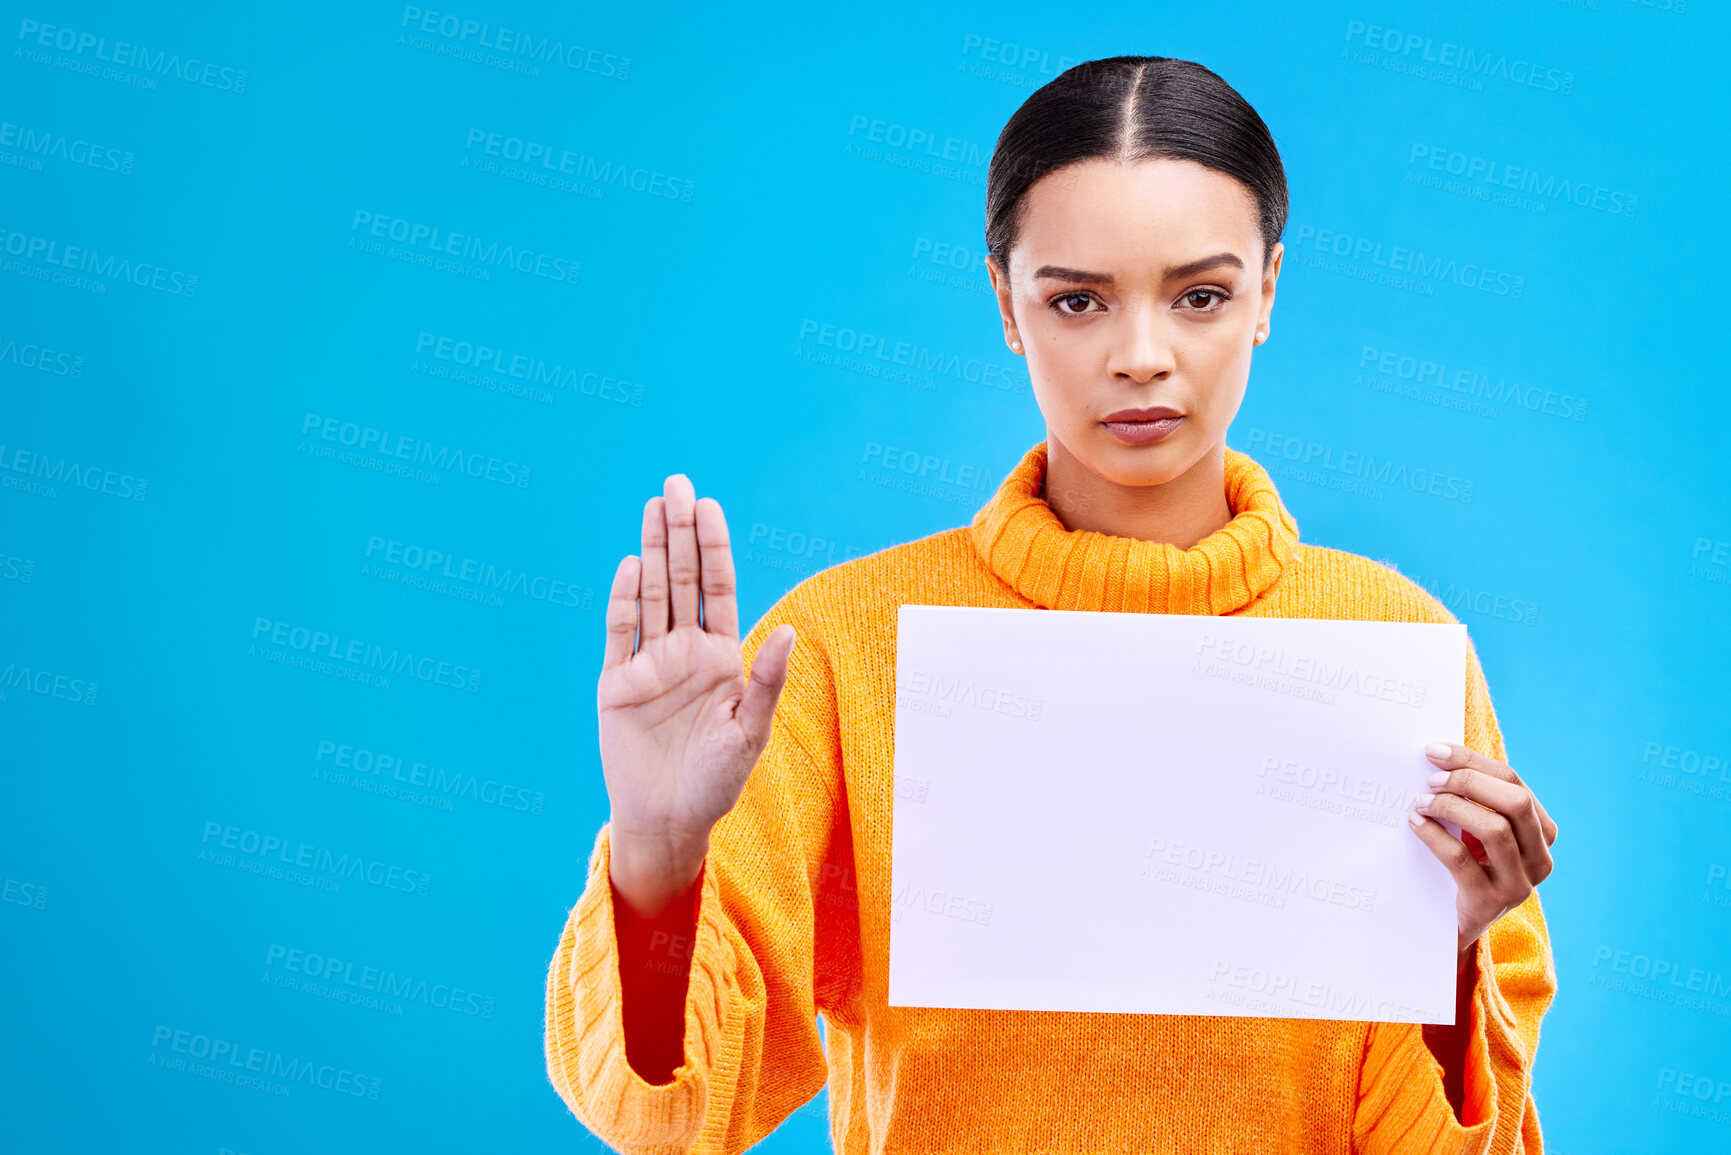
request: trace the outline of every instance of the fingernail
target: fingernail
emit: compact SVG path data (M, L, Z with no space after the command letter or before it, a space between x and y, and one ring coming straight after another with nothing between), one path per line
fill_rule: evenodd
M1413 805L1415 810L1421 810L1428 806L1434 799L1434 795L1421 793L1416 795L1413 800Z
M1430 743L1425 747L1425 752L1428 757L1435 759L1447 758L1452 753L1452 748L1449 744L1441 743Z
M1449 772L1443 771L1438 771L1427 776L1427 784L1434 788L1446 785L1450 778Z
M1415 827L1421 826L1425 820L1424 816L1420 815L1415 811L1410 811L1407 817L1411 825Z

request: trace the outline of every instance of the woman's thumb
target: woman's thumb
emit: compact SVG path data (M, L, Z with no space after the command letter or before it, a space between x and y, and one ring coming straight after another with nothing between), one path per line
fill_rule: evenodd
M755 749L760 750L767 743L774 711L787 678L789 660L795 641L795 630L791 624L782 624L774 629L759 647L751 665L748 683L736 712L739 723Z

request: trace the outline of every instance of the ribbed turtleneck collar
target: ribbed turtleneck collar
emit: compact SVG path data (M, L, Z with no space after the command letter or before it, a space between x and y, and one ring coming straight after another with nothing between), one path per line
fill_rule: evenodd
M972 521L972 537L979 554L1002 580L1040 607L1052 609L1223 615L1238 611L1268 591L1294 557L1299 531L1267 472L1250 457L1228 447L1225 451L1225 489L1233 520L1189 549L1090 531L1069 531L1040 495L1047 464L1047 445L1044 441L1031 448Z

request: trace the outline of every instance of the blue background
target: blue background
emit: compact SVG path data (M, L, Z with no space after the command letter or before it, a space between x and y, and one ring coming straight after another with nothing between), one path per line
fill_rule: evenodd
M1561 823L1558 872L1544 887L1562 990L1544 1025L1535 1093L1554 1151L1723 1150L1731 1145L1731 726L1726 709L1731 517L1722 489L1730 408L1712 345L1721 326L1727 87L1724 6L1691 0L1110 6L886 5L765 15L694 5L569 6L468 0L445 22L396 7L45 3L0 18L0 773L0 1146L10 1151L599 1150L546 1084L541 1047L544 972L606 808L593 728L604 588L664 475L680 469L723 503L735 532L747 622L814 568L965 522L1043 429L980 267L984 167L999 128L1027 93L1072 61L1130 52L1192 57L1219 71L1259 109L1283 150L1294 202L1278 308L1230 442L1269 464L1306 540L1382 558L1426 584L1466 622L1482 656L1512 758ZM331 1089L218 1082L175 1049L197 1037L343 1074ZM848 333L922 347L946 364L1010 366L1017 390L939 372L886 377ZM1349 451L1448 476L1461 501L1329 469ZM415 656L420 676L304 654L313 632ZM567 62L477 47L463 20L563 43ZM827 1144L822 1096L763 1145L786 1152ZM569 160L570 176L507 160L526 141ZM344 427L382 431L407 461L348 444ZM428 249L439 244L481 247L447 268Z

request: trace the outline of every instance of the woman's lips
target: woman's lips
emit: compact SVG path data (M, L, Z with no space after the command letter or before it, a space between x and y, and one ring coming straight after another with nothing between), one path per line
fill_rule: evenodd
M1114 436L1127 444L1146 444L1163 440L1174 432L1184 419L1182 415L1175 414L1156 416L1132 416L1125 414L1114 414L1100 423Z

